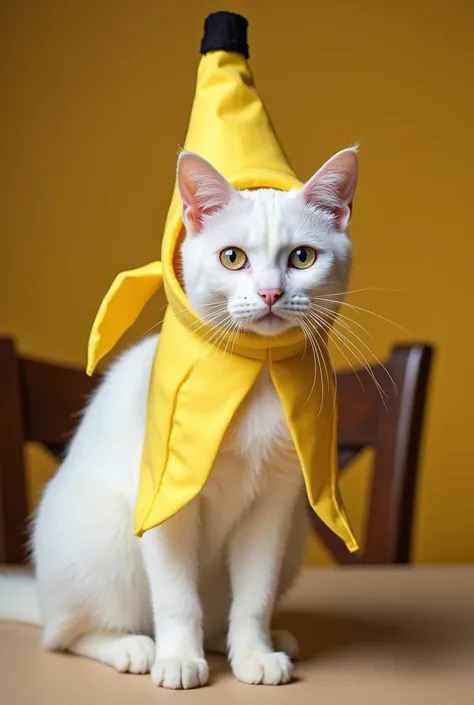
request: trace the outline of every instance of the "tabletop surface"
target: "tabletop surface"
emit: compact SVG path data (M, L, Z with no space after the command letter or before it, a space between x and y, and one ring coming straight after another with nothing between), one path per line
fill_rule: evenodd
M208 687L183 693L154 688L148 676L119 674L107 666L66 654L43 653L39 646L40 630L28 626L0 623L0 702L6 705L136 705L170 705L184 700L195 705L249 705L286 703L296 705L474 705L474 566L306 569L276 619L278 626L290 629L300 642L301 656L295 667L295 678L291 684L275 687L245 685L234 679L224 658L210 657L211 677Z

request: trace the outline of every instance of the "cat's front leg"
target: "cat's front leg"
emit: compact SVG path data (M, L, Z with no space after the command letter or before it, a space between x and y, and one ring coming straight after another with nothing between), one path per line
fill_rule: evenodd
M229 557L233 599L232 603L228 637L230 662L235 676L246 683L275 685L288 682L291 678L292 662L286 653L274 651L271 640L270 626L281 569L283 556L287 543L291 520L301 485L298 480L278 476L269 479L269 483L247 517L239 526L231 541Z
M151 674L152 680L156 685L174 689L199 687L205 685L208 679L208 667L204 657L202 619L202 612L198 591L199 504L195 500L162 526L145 533L141 541L142 549L150 584L155 627L156 657Z

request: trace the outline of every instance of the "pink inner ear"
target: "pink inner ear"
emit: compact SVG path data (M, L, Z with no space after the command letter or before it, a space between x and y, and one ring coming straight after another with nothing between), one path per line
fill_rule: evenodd
M228 205L236 192L226 179L205 160L197 155L189 153L182 153L179 159L178 164L177 184L183 203L183 217L187 227L195 233L202 231L204 216L209 216Z
M338 228L342 230L346 229L352 213L352 203L357 184L358 172L358 158L356 150L348 149L337 154L324 165L304 186L303 195L305 202L312 206L321 208L329 212L335 217Z
M196 207L190 206L183 206L183 220L194 233L198 233L201 231L203 222L203 215Z

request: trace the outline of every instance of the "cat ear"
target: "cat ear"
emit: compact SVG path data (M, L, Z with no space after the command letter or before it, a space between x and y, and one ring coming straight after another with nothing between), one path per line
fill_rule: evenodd
M358 175L358 156L357 147L341 150L321 167L316 174L303 186L303 198L308 205L321 208L333 215L340 231L345 231L351 218L353 198L356 190Z
M183 152L179 155L177 170L177 185L183 204L183 218L186 225L192 232L199 233L202 229L204 215L210 215L226 206L237 193L225 178L208 162L196 154L188 152Z

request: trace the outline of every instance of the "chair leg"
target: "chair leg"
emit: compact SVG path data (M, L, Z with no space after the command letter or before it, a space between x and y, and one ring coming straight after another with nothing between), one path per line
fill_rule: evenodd
M0 563L22 563L25 559L25 528L27 516L27 508L24 451L24 440L20 367L12 340L0 339Z

